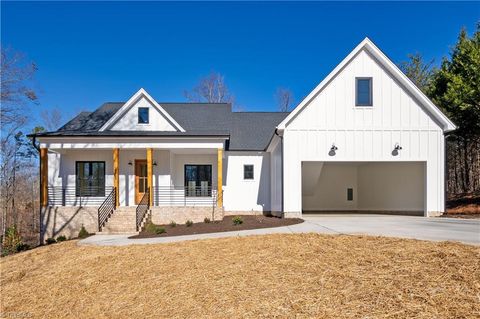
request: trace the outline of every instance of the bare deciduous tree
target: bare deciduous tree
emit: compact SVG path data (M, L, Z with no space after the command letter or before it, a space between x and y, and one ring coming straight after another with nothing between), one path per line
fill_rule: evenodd
M291 91L289 89L280 87L281 88L278 88L275 95L277 103L278 110L281 112L288 112L290 108L293 101L293 95Z
M201 79L198 84L190 91L184 91L184 94L187 99L192 102L222 103L229 103L234 104L234 98L231 94L225 82L224 76L219 73L211 72L209 75Z
M41 117L46 131L54 131L58 129L61 125L63 122L63 117L61 111L56 107L54 108L49 110L47 109L43 111L42 110Z
M2 212L0 224L3 235L7 226L14 224L22 225L28 214L28 220L32 221L31 217L34 212L33 208L35 199L33 187L26 188L32 190L31 194L20 186L27 184L32 186L38 177L34 168L34 159L36 152L21 130L27 121L26 108L29 104L37 102L37 96L32 88L31 80L37 68L35 64L26 60L24 55L11 49L4 49L2 46L1 55L0 84L1 90L0 101L1 105L0 112L1 137L0 142L0 187L1 195L0 199ZM32 195L26 197L26 194Z

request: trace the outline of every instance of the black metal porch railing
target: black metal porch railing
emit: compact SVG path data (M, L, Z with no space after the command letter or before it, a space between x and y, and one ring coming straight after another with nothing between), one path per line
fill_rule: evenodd
M153 201L153 206L208 206L215 205L217 201L217 189L209 186L207 187L198 186L194 187L184 186L154 186Z
M150 187L147 187L146 191L143 196L138 205L136 209L136 227L137 231L141 231L141 224L144 218L150 207Z
M116 208L116 190L114 187L112 190L98 209L98 227L99 231L101 231L106 222L111 215L112 215Z
M48 186L48 206L100 206L113 190L114 186L96 187L88 186L90 187L67 186Z

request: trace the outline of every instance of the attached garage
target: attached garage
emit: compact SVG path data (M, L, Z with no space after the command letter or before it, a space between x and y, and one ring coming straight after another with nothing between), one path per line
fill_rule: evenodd
M302 162L302 207L304 213L319 212L349 212L390 213L414 215L424 215L425 207L425 162Z
M281 194L283 215L287 217L300 217L304 211L357 211L399 212L427 216L440 216L445 208L445 133L454 130L455 126L369 39L365 39L278 125L276 133L280 138L283 152L281 178L283 188Z

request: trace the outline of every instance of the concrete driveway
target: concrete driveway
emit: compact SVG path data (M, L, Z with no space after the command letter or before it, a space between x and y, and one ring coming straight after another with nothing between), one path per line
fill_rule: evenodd
M437 241L457 241L470 244L480 245L480 220L471 220L463 219L410 216L377 215L361 214L304 214L303 217L308 224L323 228L325 233L378 235L383 236L408 238Z
M480 220L472 220L441 218L430 218L411 216L374 215L360 214L325 214L311 215L303 214L304 223L282 227L227 232L180 236L134 239L128 239L129 235L94 235L78 242L79 245L118 246L141 244L151 244L215 238L286 233L305 233L342 234L357 235L355 234L408 238L437 241L456 241L480 246Z

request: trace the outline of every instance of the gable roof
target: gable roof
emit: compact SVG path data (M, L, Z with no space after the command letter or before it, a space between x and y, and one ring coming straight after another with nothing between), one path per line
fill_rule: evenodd
M93 137L126 137L130 136L187 137L225 137L229 139L228 151L262 151L266 149L274 133L276 126L289 114L284 112L232 112L231 105L227 103L158 103L185 131L133 131L101 130L124 106L125 102L109 102L103 104L93 112L82 112L75 117L55 132L46 132L35 135L41 137L78 137L82 136Z
M178 131L185 132L185 131L156 101L142 88L138 91L117 111L99 128L99 131L104 131L112 127L114 123L120 119L135 103L143 97L145 97L152 105L155 108L165 117L167 121L171 123Z
M330 83L358 53L362 50L366 50L374 56L379 62L384 67L416 98L422 103L428 112L433 115L442 126L443 130L446 132L456 129L456 127L445 114L443 114L440 110L388 57L367 37L351 52L350 52L344 60L334 68L334 69L308 96L304 98L292 112L276 127L280 130L285 129L292 120Z

